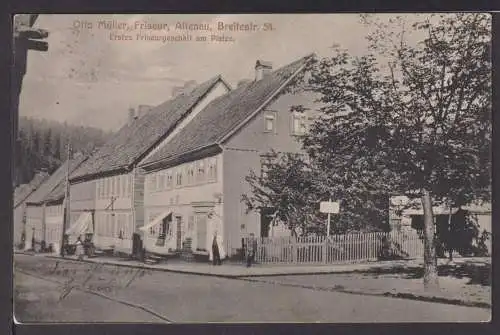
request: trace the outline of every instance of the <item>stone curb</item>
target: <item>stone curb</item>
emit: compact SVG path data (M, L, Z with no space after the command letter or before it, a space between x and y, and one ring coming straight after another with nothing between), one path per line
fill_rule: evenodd
M303 275L345 274L352 273L363 273L367 270L359 269L346 270L344 269L337 270L335 269L331 269L324 271L295 272L263 273L227 274L219 273L214 273L199 271L193 271L182 269L177 269L157 267L153 265L139 264L123 264L106 261L96 261L89 259L85 259L78 261L72 258L64 258L60 256L46 255L42 255L47 258L64 260L78 262L82 262L96 264L101 264L111 266L119 266L131 268L135 268L183 274L218 277L220 278L235 279L241 278L260 277L296 276ZM385 263L384 267L388 267Z

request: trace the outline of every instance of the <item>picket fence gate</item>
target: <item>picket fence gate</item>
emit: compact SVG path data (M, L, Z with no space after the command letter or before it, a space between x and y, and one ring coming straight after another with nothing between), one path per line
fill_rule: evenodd
M375 261L385 257L391 258L395 256L396 258L411 259L423 257L424 251L423 242L417 232L408 232L394 231L387 232L353 233L338 235L331 235L328 239L324 236L288 237L275 237L257 238L257 249L254 261L261 264L324 264ZM227 247L234 253L236 248Z

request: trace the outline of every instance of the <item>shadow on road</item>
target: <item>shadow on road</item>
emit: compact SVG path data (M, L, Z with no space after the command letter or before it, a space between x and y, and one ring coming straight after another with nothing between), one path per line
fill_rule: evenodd
M452 263L440 265L438 267L438 275L444 277L449 276L460 279L466 278L470 280L465 284L472 285L491 286L491 264L488 262L465 261L460 263ZM388 268L375 268L363 271L364 274L373 276L384 275L399 275L400 278L407 279L418 279L423 278L424 272L423 267L417 266L407 266L401 265Z

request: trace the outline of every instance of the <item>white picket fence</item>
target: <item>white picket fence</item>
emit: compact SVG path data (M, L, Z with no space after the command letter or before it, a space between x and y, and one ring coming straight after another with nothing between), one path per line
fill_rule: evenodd
M396 256L407 259L422 258L424 253L423 242L416 232L404 232L395 231L388 233L382 232L360 233L354 233L339 235L333 235L328 239L324 236L293 237L257 238L257 251L255 257L255 262L263 264L322 264L373 261L378 260L382 254L384 243L389 246L385 256ZM235 248L231 248L234 252Z

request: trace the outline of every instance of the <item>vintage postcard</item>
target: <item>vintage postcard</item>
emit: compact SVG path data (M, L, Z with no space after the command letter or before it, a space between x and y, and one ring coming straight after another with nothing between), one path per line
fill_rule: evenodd
M487 13L354 14L271 14L53 15L17 14L14 19L13 111L16 122L14 217L14 316L17 323L236 323L299 322L303 323L454 322L488 322L491 318L491 140L491 15Z

